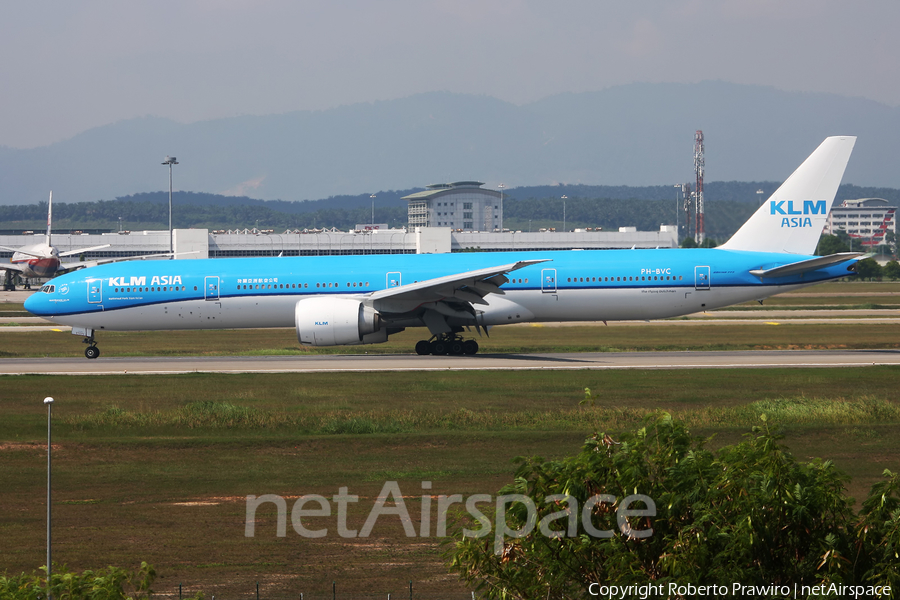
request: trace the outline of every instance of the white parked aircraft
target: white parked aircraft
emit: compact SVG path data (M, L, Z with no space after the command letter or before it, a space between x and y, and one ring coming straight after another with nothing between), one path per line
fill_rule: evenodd
M46 237L45 242L17 248L0 246L1 249L13 252L10 263L2 266L6 273L3 289L10 290L14 289L13 279L17 274L26 280L34 278L51 278L69 271L111 262L148 258L151 256L131 257L123 257L70 262L62 262L61 258L109 247L110 244L95 246L60 252L51 244L52 214L52 192L51 190L48 205L48 209ZM153 257L171 256L167 254L150 255Z

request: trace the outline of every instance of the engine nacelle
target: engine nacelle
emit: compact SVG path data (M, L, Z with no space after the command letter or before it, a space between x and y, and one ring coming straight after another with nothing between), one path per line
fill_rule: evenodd
M351 345L383 342L387 341L387 332L382 326L380 314L372 308L355 299L326 297L319 296L300 300L295 307L295 323L299 342L304 345L317 346Z

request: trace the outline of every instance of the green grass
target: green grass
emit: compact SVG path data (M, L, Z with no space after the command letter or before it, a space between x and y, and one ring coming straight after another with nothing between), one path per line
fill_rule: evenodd
M643 324L632 326L594 326L559 327L535 325L494 327L489 338L478 338L482 353L604 352L613 351L805 349L900 349L900 323L796 323L786 320L777 327L767 324L698 324L690 326ZM96 337L104 356L212 356L243 355L378 354L413 353L415 342L428 334L419 330L409 330L393 336L386 344L324 348L300 347L294 329L268 329L264 330L230 330L139 332L101 332ZM85 348L80 339L65 331L4 332L5 343L0 350L0 358L29 357L81 357Z
M794 294L823 293L837 295L848 293L900 293L900 282L883 281L879 282L847 280L839 280L841 281L828 282L820 284L794 292L785 294L786 297Z
M432 494L494 494L512 478L516 455L558 457L576 452L585 437L595 431L616 433L634 426L648 412L664 409L687 421L696 435L715 435L713 446L736 441L765 415L784 430L788 446L803 461L815 456L831 459L852 476L848 490L861 499L884 468L900 469L900 410L896 390L900 367L845 369L750 369L687 371L462 372L416 373L131 376L107 377L35 375L3 378L0 433L0 569L15 572L39 567L43 559L46 412L42 397L54 396L54 556L74 569L149 561L161 572L155 591L172 592L179 583L227 598L250 594L257 580L271 596L327 594L333 580L345 594L401 595L411 579L418 594L461 599L469 594L445 573L438 539L407 539L397 521L379 522L372 539L341 540L332 534L319 540L301 538L289 528L287 538L276 537L273 512L260 512L256 538L243 537L245 496L272 493L291 498L312 492L331 497L343 486L362 499L349 510L348 527L360 529L384 481L398 480L414 521L418 523L422 481L433 481ZM589 387L594 404L581 404Z
M758 311L781 310L796 310L800 311L819 310L841 311L850 310L895 310L900 309L900 304L884 304L891 298L879 297L854 297L852 302L841 304L835 304L836 298L829 297L819 298L789 298L778 297L767 299L762 306L756 302L752 302L719 309L710 312L716 312L732 310L754 310ZM846 316L839 314L835 316Z

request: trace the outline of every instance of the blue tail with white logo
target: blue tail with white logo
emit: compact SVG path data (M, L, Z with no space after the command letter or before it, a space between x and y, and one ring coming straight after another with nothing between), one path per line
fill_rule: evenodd
M807 255L813 254L825 224L856 140L855 136L837 136L827 138L727 242L719 247L732 250L780 252Z

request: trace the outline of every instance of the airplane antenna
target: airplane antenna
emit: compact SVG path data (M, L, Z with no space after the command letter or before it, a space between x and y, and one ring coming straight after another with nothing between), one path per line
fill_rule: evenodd
M694 166L696 177L696 186L695 190L696 198L696 240L699 246L705 241L704 219L705 213L703 182L705 166L704 151L704 138L702 130L697 130L695 134L694 155Z

